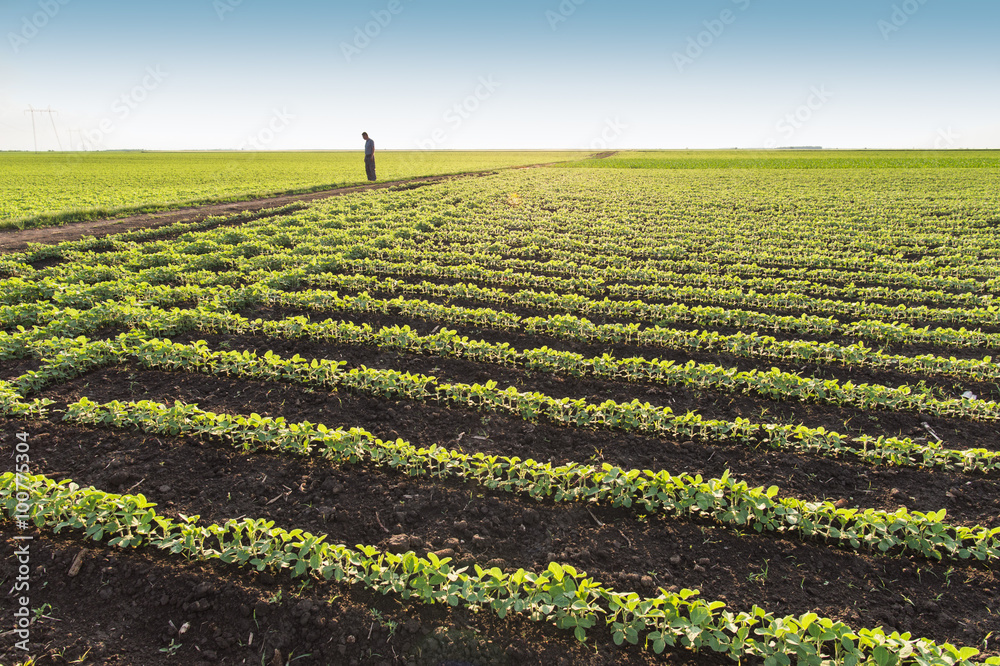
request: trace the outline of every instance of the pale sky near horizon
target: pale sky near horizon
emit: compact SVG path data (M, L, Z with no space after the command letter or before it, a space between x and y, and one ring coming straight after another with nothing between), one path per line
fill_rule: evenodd
M1000 148L1000 3L995 0L716 0L698 1L518 0L490 1L374 0L339 4L314 0L178 0L162 3L115 0L7 0L0 9L0 150L31 150L34 145L29 107L55 110L57 115L35 114L38 148L173 149L361 149L360 132L367 129L380 149L738 148L815 145L831 148Z

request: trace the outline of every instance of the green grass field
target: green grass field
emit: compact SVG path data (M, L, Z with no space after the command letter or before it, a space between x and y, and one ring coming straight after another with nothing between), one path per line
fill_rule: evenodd
M367 182L360 152L186 152L0 153L0 228L23 228L110 217L204 203L250 199L280 194L313 191ZM389 151L377 153L378 180L386 181L576 159L589 155L585 152L499 151L459 152Z
M786 150L759 151L745 150L722 150L718 151L624 151L605 159L590 159L564 165L570 167L590 167L644 169L715 169L728 168L765 169L772 168L807 169L960 168L1000 168L1000 151L854 151Z

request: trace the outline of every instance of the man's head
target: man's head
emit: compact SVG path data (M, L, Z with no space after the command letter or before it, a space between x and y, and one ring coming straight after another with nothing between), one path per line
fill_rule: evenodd
M367 140L369 137L367 132L363 132L362 135L363 138Z

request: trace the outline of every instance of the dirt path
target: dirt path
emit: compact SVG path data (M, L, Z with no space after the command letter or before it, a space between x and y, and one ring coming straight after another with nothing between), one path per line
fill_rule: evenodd
M424 177L405 180L336 188L334 189L234 202L229 202L182 208L120 218L74 223L56 227L41 227L0 233L0 252L11 252L25 249L28 243L40 243L55 244L62 241L75 240L85 236L99 237L142 228L154 228L183 221L190 222L201 221L208 217L230 215L242 212L252 212L284 206L296 202L305 202L362 191L387 188L408 189L459 177L476 177L492 174L495 170L456 175Z
M25 250L28 243L54 244L87 236L100 237L141 228L154 228L183 221L196 222L211 216L222 216L245 212L255 212L266 209L279 207L298 202L309 202L329 197L376 189L410 189L456 178L479 177L495 174L505 169L496 169L458 174L422 177L403 180L344 187L326 190L265 198L188 207L118 218L75 223L54 227L43 227L20 230L0 231L0 253ZM513 169L524 169L551 166L560 162L507 167ZM605 158L611 156L614 152L594 154L592 158Z

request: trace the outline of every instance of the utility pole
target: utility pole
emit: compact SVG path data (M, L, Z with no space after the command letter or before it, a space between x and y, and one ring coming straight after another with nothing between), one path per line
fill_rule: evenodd
M86 143L83 138L83 131L78 128L70 128L70 142L71 144L70 149L75 150L74 146L81 146L83 150L87 150ZM73 142L73 135L75 134L81 139L76 143Z
M30 113L31 115L34 143L34 150L37 154L38 151L37 146L37 135L35 123L35 111L31 105L29 105L29 109L25 111L26 114Z
M57 112L50 108L36 110L29 104L29 109L25 111L26 114L31 113L35 153L38 152L37 141L37 136L35 118L35 114L49 114L50 119L54 133L55 134L60 151L62 150L61 141L54 123L54 116Z

